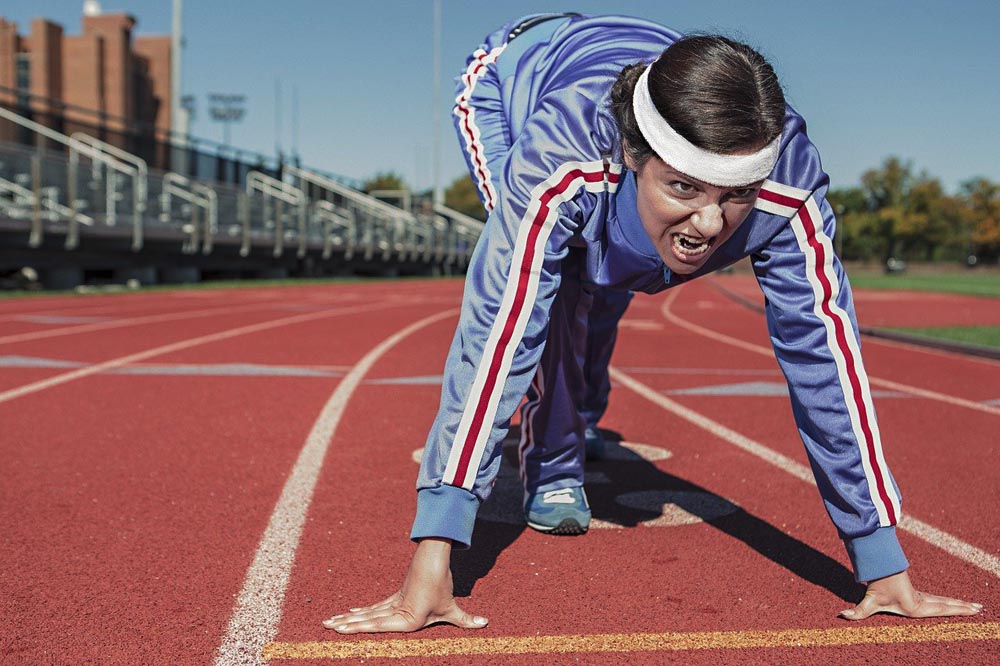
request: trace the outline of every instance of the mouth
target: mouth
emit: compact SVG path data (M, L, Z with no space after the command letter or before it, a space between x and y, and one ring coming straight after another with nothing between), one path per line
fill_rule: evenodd
M697 261L706 255L713 246L715 238L710 238L696 237L677 232L673 234L671 238L671 245L673 252L681 261L690 262Z

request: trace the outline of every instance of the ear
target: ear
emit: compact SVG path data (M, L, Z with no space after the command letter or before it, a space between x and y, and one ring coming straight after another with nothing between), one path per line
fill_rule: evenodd
M634 172L638 173L639 169L635 160L631 154L630 147L627 141L623 138L622 142L623 160L627 169Z

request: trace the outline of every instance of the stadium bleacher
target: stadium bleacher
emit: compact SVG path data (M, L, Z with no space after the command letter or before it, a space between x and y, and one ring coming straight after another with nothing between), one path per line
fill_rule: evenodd
M462 272L483 226L481 222L443 206L426 203L413 211L393 206L321 172L290 164L256 164L220 156L206 170L204 153L188 150L187 144L158 145L151 151L126 151L122 141L105 140L85 131L61 132L0 105L0 275L18 273L27 267L38 274L46 288L64 289L91 282L179 283L207 279L342 275L435 275Z

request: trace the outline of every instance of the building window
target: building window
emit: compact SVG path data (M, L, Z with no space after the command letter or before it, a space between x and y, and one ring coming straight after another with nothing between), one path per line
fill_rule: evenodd
M16 86L18 93L18 104L21 106L28 106L30 99L30 53L18 53L16 56Z

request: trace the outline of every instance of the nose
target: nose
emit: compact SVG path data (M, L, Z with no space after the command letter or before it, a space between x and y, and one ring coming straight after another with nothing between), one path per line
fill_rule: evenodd
M696 212L692 214L691 221L696 230L704 237L709 238L716 236L721 232L724 224L723 212L720 206L716 204L711 204L701 208Z

